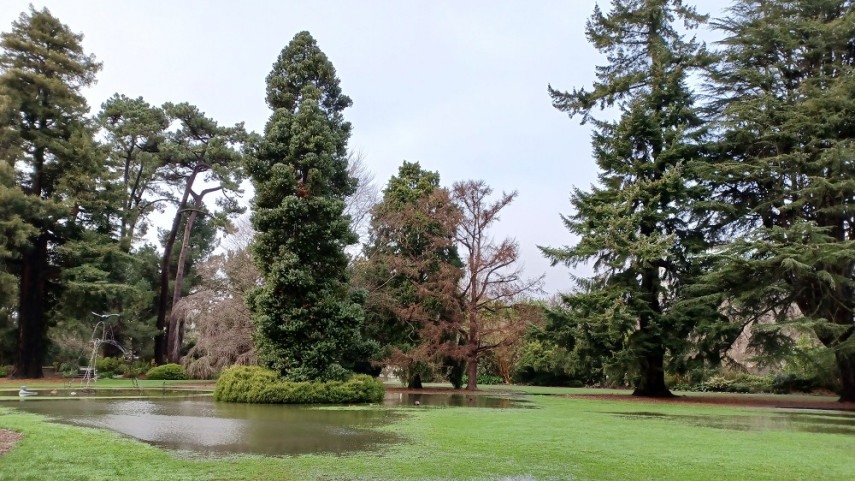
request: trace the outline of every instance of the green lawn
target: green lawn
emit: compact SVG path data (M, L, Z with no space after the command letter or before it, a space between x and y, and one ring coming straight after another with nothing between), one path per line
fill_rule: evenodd
M456 480L663 479L686 480L718 479L783 480L849 480L855 472L855 434L812 433L766 429L757 431L697 426L678 417L769 416L785 415L773 410L574 399L532 395L532 409L406 408L400 410L400 421L384 428L402 435L408 442L388 447L382 451L343 456L311 455L284 458L238 457L215 459L189 459L109 432L52 424L37 416L0 408L0 426L25 433L24 441L0 459L0 479L116 480L120 479L161 480L211 479L262 480ZM673 416L630 416L633 411Z

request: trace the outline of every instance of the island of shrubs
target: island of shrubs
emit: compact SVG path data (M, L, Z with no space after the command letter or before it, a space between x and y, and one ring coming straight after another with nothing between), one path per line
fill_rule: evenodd
M224 371L218 379L214 393L214 400L228 402L270 404L330 404L353 403L372 403L382 401L385 391L382 382L368 375L358 374L345 381L313 382L286 382L280 379L276 372L258 366L235 366Z

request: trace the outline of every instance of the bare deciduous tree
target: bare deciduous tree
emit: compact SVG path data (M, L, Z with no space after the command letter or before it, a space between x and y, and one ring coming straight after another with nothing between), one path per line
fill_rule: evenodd
M254 365L258 363L252 337L254 330L250 313L245 304L246 292L260 284L260 277L247 248L252 238L252 229L244 218L237 222L237 228L223 242L229 247L226 253L212 257L201 266L200 271L203 283L197 290L180 300L175 309L176 313L184 318L185 322L195 324L198 338L195 345L182 361L193 378L211 378L224 368L235 364Z
M522 296L539 291L543 276L533 279L523 279L522 266L518 265L519 247L515 240L507 238L496 244L488 234L489 227L499 220L499 212L513 201L517 193L504 193L495 201L489 201L492 190L483 180L456 182L453 187L453 199L462 213L462 219L457 230L456 240L462 248L461 257L465 263L464 276L461 282L460 296L465 318L463 330L468 368L468 380L467 389L474 390L477 386L478 359L483 353L515 342L525 330L530 318L524 315L506 316L494 316L501 309L516 309L516 304Z
M371 211L379 200L379 192L377 187L374 183L374 174L370 171L365 163L363 154L351 152L348 157L348 175L358 181L356 192L346 198L346 205L344 214L350 217L352 230L362 239L364 239L370 223Z

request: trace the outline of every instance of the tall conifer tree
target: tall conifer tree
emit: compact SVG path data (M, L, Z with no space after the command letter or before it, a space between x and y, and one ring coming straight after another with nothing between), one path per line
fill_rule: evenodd
M265 285L250 293L249 302L257 329L256 341L259 359L291 380L326 380L347 378L354 359L365 356L359 330L363 317L362 302L364 296L349 293L345 247L358 241L343 213L346 197L355 191L355 181L347 175L347 142L352 128L341 113L352 103L342 92L333 66L308 32L300 32L282 51L267 79L267 102L273 112L249 169L256 191L252 221L257 234L251 249Z
M31 10L14 22L11 31L0 36L0 97L4 97L0 128L0 144L5 162L16 168L18 188L26 195L28 207L22 210L21 216L32 228L29 239L14 260L18 284L18 338L14 372L15 377L41 377L49 312L56 302L59 277L55 248L75 238L83 239L86 230L103 224L97 198L102 189L98 185L106 171L93 139L94 126L86 117L88 107L80 89L93 83L100 66L91 55L85 54L81 45L82 35L74 33L46 10Z
M454 204L448 190L440 186L439 173L424 170L419 164L405 161L399 168L397 176L392 176L383 192L383 200L373 208L368 244L365 249L366 260L362 264L360 280L370 291L366 304L366 331L385 348L389 364L406 370L408 387L421 388L421 370L429 364L437 366L443 363L449 368L452 383L461 384L454 374L462 378L463 351L458 339L461 328L461 311L458 296L458 284L462 274L460 261L454 238L460 219L460 211Z
M665 356L683 349L692 321L671 309L690 267L690 256L702 246L691 221L693 196L688 165L697 155L701 123L693 103L695 97L686 84L687 76L705 62L704 49L678 32L674 22L681 21L689 29L706 19L680 0L614 0L607 15L597 7L586 26L588 40L607 57L608 64L597 67L597 79L592 90L581 89L565 92L549 89L555 108L594 124L593 146L595 159L600 169L599 184L586 191L575 189L571 199L575 213L562 219L570 232L580 238L576 246L542 249L554 263L578 264L592 263L596 273L592 278L579 280L580 293L564 298L572 309L552 312L552 321L587 325L585 330L609 337L610 353L601 353L615 372L628 373L638 396L670 396L664 380ZM621 117L616 121L596 120L592 114L594 108L616 108Z
M716 26L726 34L722 59L712 73L721 138L720 160L710 170L708 178L715 187L718 221L726 227L720 231L720 268L704 280L711 292L725 292L728 307L749 319L773 313L781 325L809 330L835 354L842 388L841 401L855 401L855 162L855 8L851 0L807 0L773 1L739 0ZM767 336L776 331L765 328L754 336L758 346L778 346L792 340L790 336Z

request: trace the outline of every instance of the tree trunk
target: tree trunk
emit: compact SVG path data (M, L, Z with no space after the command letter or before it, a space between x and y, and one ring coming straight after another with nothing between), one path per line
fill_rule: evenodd
M45 316L45 298L47 262L47 251L48 239L46 234L41 234L34 242L34 248L23 255L23 266L20 284L19 303L18 336L14 368L11 377L16 379L27 378L43 378L42 366L45 352L45 339L47 328Z
M168 340L168 358L170 363L180 363L181 349L183 342L185 327L183 316L177 316L174 310L181 298L186 260L189 249L191 231L195 222L198 212L194 210L189 213L185 227L181 249L176 269L177 269L172 300L172 308L169 319Z
M164 252L162 261L159 293L158 300L158 310L156 327L157 331L154 341L154 360L157 365L164 364L166 360L167 346L167 330L166 313L168 309L168 291L170 275L170 259L172 250L180 221L180 215L176 215L172 228L164 246Z
M477 315L476 311L474 307L469 307L469 329L467 341L467 360L468 364L467 369L468 380L466 390L477 390L478 352L480 336ZM470 306L477 306L477 300L473 299Z
M665 385L664 354L665 350L661 336L651 332L651 323L663 314L659 299L659 292L661 285L661 281L657 267L651 267L643 270L641 287L646 296L646 301L652 313L642 313L639 322L639 330L635 333L637 346L640 346L639 363L642 370L642 376L633 393L634 396L653 397L674 397ZM652 227L643 227L642 232L647 237L655 231Z
M641 361L643 372L642 378L633 393L634 396L653 397L663 398L666 397L674 397L665 384L664 375L664 354L661 352L649 352Z
M166 360L168 349L167 311L169 310L169 283L171 275L170 262L171 253L176 239L182 216L191 192L193 183L199 171L194 171L188 181L180 204L174 218L172 227L165 243L161 269L160 287L158 301L157 329L158 333L155 337L155 345L154 360L157 365L163 364Z
M477 353L471 354L468 359L467 372L468 377L466 390L477 390L477 382L478 362Z
M839 402L855 402L855 354L837 351L835 355L841 383L841 390Z

